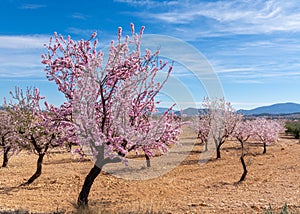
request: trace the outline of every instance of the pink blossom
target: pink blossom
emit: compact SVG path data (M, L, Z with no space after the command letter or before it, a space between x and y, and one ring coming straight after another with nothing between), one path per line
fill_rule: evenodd
M122 160L126 162L126 155L131 151L142 152L150 157L157 153L167 153L169 146L178 142L182 124L172 112L173 105L159 118L153 117L153 113L156 112L156 96L169 78L172 67L168 67L168 76L161 82L157 82L155 76L164 69L168 63L164 62L157 68L154 58L160 53L147 50L145 56L141 56L140 47L140 37L134 34L134 26L131 22L132 37L126 36L126 41L121 41L122 28L118 29L118 42L111 41L110 50L105 64L103 64L103 52L96 50L96 42L78 41L72 44L70 39L61 43L62 50L54 48L61 42L57 41L48 47L49 54L45 56L51 61L45 70L49 81L55 81L59 89L66 97L69 103L59 110L66 115L66 119L72 116L72 122L77 128L79 145L87 151L89 155L93 155L96 163L113 162ZM134 44L135 49L129 50L128 44ZM153 65L149 70L148 64ZM144 32L143 26L140 32Z

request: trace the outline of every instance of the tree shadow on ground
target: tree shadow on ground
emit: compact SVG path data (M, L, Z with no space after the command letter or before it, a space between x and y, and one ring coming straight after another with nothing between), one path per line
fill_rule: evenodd
M0 190L0 194L2 194L11 195L11 192L17 192L18 191L20 187L18 186L14 186L12 187L1 187Z
M62 164L77 163L87 162L91 162L91 160L87 158L81 159L83 160L78 160L69 158L58 160L51 160L51 157L50 159L44 162L43 165L53 165Z

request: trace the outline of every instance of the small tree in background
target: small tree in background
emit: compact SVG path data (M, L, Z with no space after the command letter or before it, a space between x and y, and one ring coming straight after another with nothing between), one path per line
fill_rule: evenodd
M267 153L266 152L266 147L274 142L278 140L280 131L284 130L283 129L283 128L280 124L275 121L271 120L268 120L264 118L256 118L256 119L252 121L253 125L254 128L255 126L255 131L254 129L256 139L260 141L263 145L263 154Z
M255 129L253 125L253 122L248 120L242 120L244 121L240 121L235 128L235 129L232 136L233 136L238 140L241 145L241 153L240 160L243 167L243 173L239 181L240 182L244 181L246 177L248 170L247 172L247 167L245 163L244 157L246 156L244 145L246 142L247 141L253 137L255 133L254 131Z
M69 36L67 40L55 34L55 43L47 46L49 53L43 56L43 63L47 65L46 71L49 80L57 83L59 90L65 94L74 113L73 122L77 123L81 138L79 143L87 153L92 155L95 161L94 166L86 177L81 191L78 198L78 206L88 205L88 196L93 183L105 164L117 162L126 161L127 154L131 151L137 152L142 151L149 157L153 156L158 153L163 154L167 152L170 146L176 142L181 131L181 123L171 112L172 107L156 120L152 114L157 111L155 98L169 77L172 67L168 69L161 81L157 80L159 74L163 71L167 64L157 59L159 52L153 53L147 49L143 57L140 48L144 27L142 27L139 34L135 33L133 24L131 24L132 34L132 40L127 36L122 42L122 28L119 29L117 42L111 41L107 62L103 62L103 53L96 50L97 40L91 41L96 37L95 32L89 41L82 40L75 43ZM134 48L129 50L130 46Z
M209 114L207 114L204 112L199 112L199 113L198 117L194 118L190 126L197 135L197 138L200 139L201 143L205 145L205 150L203 151L208 151L208 138L210 130L210 123Z
M226 141L233 133L235 128L242 118L242 115L238 114L233 107L232 107L230 102L226 102L224 98L217 98L211 99L205 98L203 104L204 109L207 109L207 112L210 123L210 131L216 147L217 157L217 159L222 157L221 156L221 147Z
M246 156L245 147L244 148L245 143L249 140L259 140L264 145L264 149L263 154L267 153L266 152L266 146L270 144L278 139L279 133L281 131L283 131L283 127L277 122L273 120L267 120L264 118L257 118L254 120L246 120L242 121L237 125L233 134L238 141L240 142L242 150L240 158L243 168L243 173L239 181L240 182L244 181L246 177L248 171L245 163L244 158Z

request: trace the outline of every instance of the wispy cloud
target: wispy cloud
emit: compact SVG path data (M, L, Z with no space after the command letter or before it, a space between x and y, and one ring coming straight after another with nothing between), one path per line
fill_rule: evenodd
M1 66L0 67L0 77L4 78L8 78L10 77L14 78L23 77L39 77L44 76L43 70L44 66L44 65L41 64L41 56L42 51L38 52L33 52L29 54L28 53L20 52L8 51L4 54L0 54L1 59L0 62Z
M87 20L89 16L86 15L81 13L74 13L74 15L73 13L71 17L75 19L83 20Z
M263 81L256 79L238 79L233 81L236 83L241 84L264 84L264 81Z
M0 36L0 48L17 49L26 49L39 48L43 48L43 45L49 42L49 40L50 36L40 35L33 36L27 35L25 36Z
M5 78L15 77L13 78L22 77L38 77L43 76L43 66L41 63L41 54L45 52L43 44L48 43L49 41L49 37L45 35L36 35L32 36L26 35L28 36L0 36L0 77Z
M253 68L248 68L242 67L240 68L225 68L217 70L215 71L218 73L227 73L242 72L249 71L253 71Z
M200 2L198 1L188 0L186 1L176 1L176 7L171 7L166 10L156 10L145 12L134 14L145 19L156 21L158 20L166 23L176 25L185 24L189 26L181 27L181 30L188 29L191 31L200 30L206 32L210 32L214 35L218 33L225 34L254 34L267 33L286 31L291 31L300 32L300 14L299 12L300 6L297 1L289 1L271 0L267 1L263 0L249 1L238 1L240 0L228 1ZM203 18L207 19L205 23L201 22ZM200 27L198 23L203 23ZM128 3L133 1L127 0Z
M300 49L300 42L298 38L296 37L288 36L288 38L278 38L271 40L272 39L266 40L260 40L249 42L243 43L244 48L247 49L258 49L256 48L265 49L273 49L280 50L286 52L286 51L290 52L297 51L297 53Z
M66 29L66 32L72 35L81 36L79 37L84 38L88 39L91 36L93 32L97 32L99 35L99 31L94 29L85 29L73 27L70 27Z
M98 45L103 48L103 47L108 49L106 50L109 50L109 45L111 41L112 40L117 38L116 35L117 34L111 34L110 32L104 31L100 29L86 29L71 27L66 29L66 33L72 35L72 39L89 39L93 32L96 32L98 37L99 41Z
M31 10L43 8L48 7L46 5L38 4L24 4L19 8L24 9L30 9Z

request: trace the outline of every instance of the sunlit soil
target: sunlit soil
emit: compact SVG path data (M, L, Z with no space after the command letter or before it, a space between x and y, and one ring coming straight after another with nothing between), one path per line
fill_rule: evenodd
M300 141L282 135L280 140L267 148L267 154L262 155L263 148L258 145L247 145L246 150L248 154L245 158L248 170L248 175L243 183L237 184L243 171L239 158L241 152L239 143L230 140L224 144L221 152L222 158L216 161L214 152L203 154L204 145L200 145L195 134L186 129L180 139L182 146L172 151L164 163L152 159L150 168L145 167L143 158L138 158L142 164L133 169L123 164L122 169L118 166L119 173L114 175L104 172L97 178L92 188L89 198L90 208L96 212L103 210L107 211L124 213L133 212L142 213L147 211L169 213L261 213L268 209L279 210L287 203L288 208L296 213L300 211ZM35 171L37 156L23 151L18 155L11 158L9 162L9 168L0 168L0 211L9 210L17 210L33 212L76 212L76 201L85 177L94 164L87 159L80 162L69 153L55 150L45 159L42 176L29 186L23 187L17 187L29 178ZM124 170L132 176L126 179L122 178ZM158 176L150 179L144 179L153 172ZM183 161L176 158L183 155L187 155ZM118 170L112 167L114 173Z

